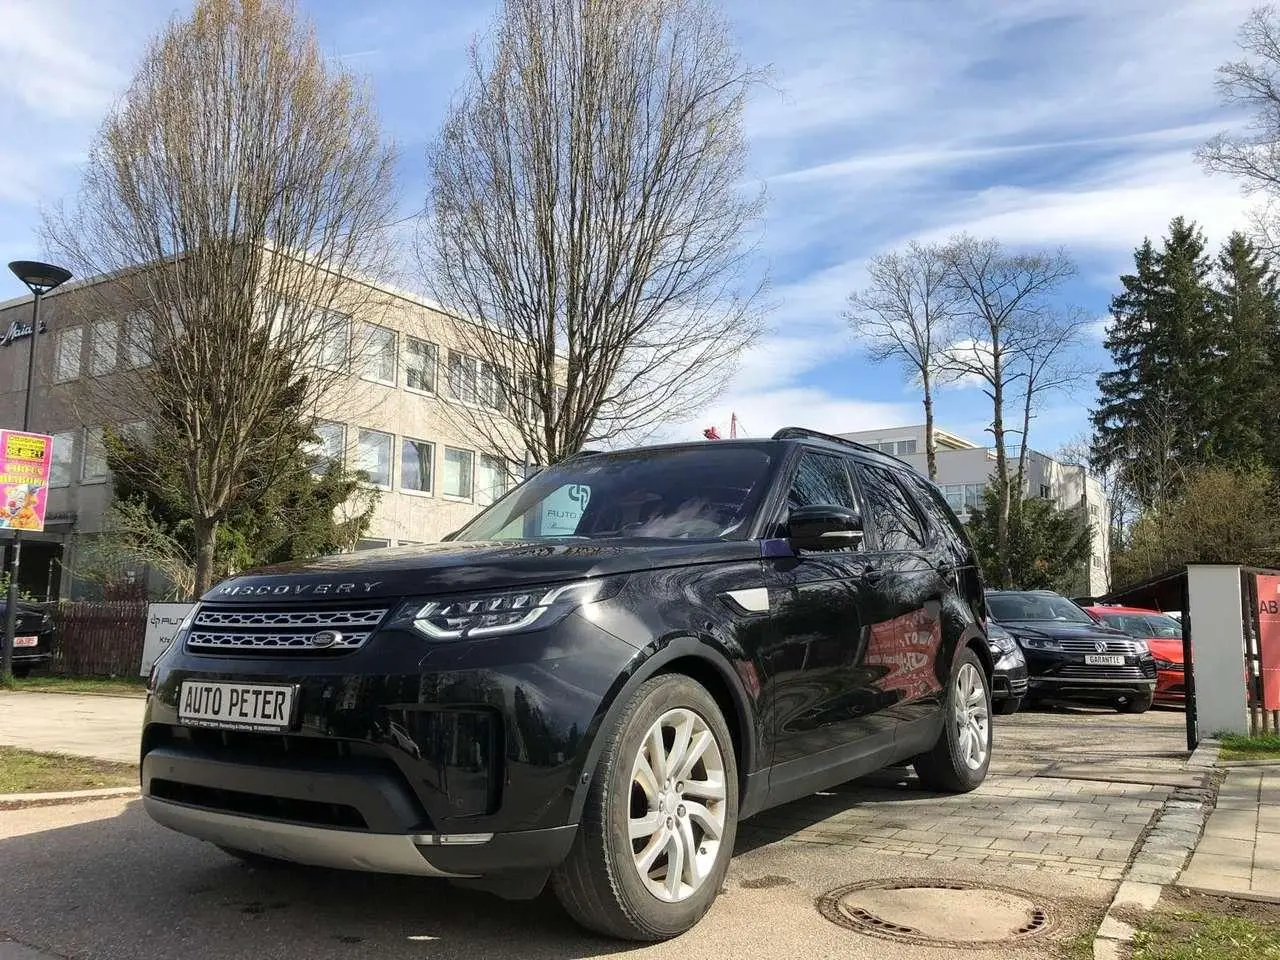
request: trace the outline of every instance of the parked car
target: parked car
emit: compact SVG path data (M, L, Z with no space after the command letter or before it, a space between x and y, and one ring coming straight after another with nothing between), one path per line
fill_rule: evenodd
M54 648L55 628L53 619L42 605L19 600L16 607L17 613L12 665L14 676L25 677L33 670L46 666L52 661ZM0 598L0 642L2 642L5 619L7 612L7 602Z
M887 766L909 762L931 790L968 792L983 781L991 759L991 669L980 574L969 541L938 490L899 460L850 442L791 427L766 440L718 441L576 455L533 476L440 545L365 552L236 576L205 594L153 669L140 753L143 805L156 821L236 853L342 868L444 877L513 898L536 897L548 881L570 914L588 928L623 938L658 941L688 930L721 890L740 819Z
M1158 611L1141 608L1113 605L1094 605L1084 609L1100 622L1120 630L1132 637L1144 640L1155 660L1157 682L1154 693L1154 702L1180 705L1185 703L1185 686L1184 655L1181 623L1171 615Z
M1146 643L1096 620L1072 601L1050 591L987 591L988 614L1012 634L1026 656L1030 676L1028 698L1107 703L1126 713L1143 713L1151 707L1156 679L1156 665Z
M988 620L987 629L990 651L995 662L993 681L993 705L995 713L1002 715L1011 715L1017 713L1028 691L1028 667L1024 654L1013 636L999 624Z

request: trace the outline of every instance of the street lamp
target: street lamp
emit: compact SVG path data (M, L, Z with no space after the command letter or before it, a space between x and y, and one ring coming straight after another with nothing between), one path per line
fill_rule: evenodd
M13 261L8 264L9 268L33 293L33 311L28 351L26 389L21 430L25 432L29 430L31 405L34 391L35 344L40 327L40 308L42 296L69 280L73 274L61 267L34 261ZM8 680L12 674L12 662L16 629L17 599L22 530L14 529L13 554L8 585L3 638L0 644L0 680Z

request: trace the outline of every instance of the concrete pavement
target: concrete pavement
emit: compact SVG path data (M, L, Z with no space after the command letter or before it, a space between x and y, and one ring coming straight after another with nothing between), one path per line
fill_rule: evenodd
M129 763L137 763L145 699L137 697L122 697L53 693L0 691L0 745L11 746L37 751L71 754Z
M1273 766L1231 769L1219 791L1217 803L1193 856L1178 881L1180 887L1201 892L1280 903L1280 767L1280 763Z
M670 944L631 948L579 932L550 898L515 905L427 880L289 868L251 870L210 846L151 824L136 800L116 799L66 806L0 811L0 863L5 864L6 896L0 899L0 935L41 953L8 955L0 942L0 960L48 960L44 955L102 960L199 956L209 960L293 956L325 960L380 955L390 958L518 958L522 960L599 957L783 960L797 956L851 960L945 960L1006 956L1009 949L963 950L868 937L825 920L814 906L816 898L839 885L879 878L965 881L1018 889L1044 906L1054 921L1050 932L1016 947L1026 959L1060 957L1063 942L1097 924L1136 840L1178 778L1182 777L1182 715L1156 712L1135 718L1102 711L1056 710L997 719L996 763L985 786L962 797L932 795L898 774L839 787L743 823L724 893L699 927Z

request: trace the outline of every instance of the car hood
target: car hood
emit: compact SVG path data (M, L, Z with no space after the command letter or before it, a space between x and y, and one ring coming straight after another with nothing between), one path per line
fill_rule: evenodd
M1082 639L1099 638L1112 639L1119 638L1132 639L1125 632L1100 624L1090 624L1061 621L1000 621L1007 631L1015 634L1040 636L1057 639L1065 639L1078 638Z
M1152 654L1161 659L1175 663L1182 663L1184 659L1183 643L1181 639L1171 638L1150 638L1146 640Z
M750 541L631 538L598 540L514 541L455 541L438 544L364 551L260 569L225 580L212 588L201 599L206 602L300 601L436 595L554 583L677 566L746 560L761 556L758 542Z

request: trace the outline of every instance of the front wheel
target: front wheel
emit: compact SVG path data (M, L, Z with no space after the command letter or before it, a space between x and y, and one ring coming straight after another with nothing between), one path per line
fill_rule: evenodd
M1140 697L1131 697L1123 700L1116 706L1119 712L1131 714L1139 714L1147 712L1153 704L1153 696L1150 694Z
M566 860L552 875L553 890L566 910L578 923L594 931L626 940L663 941L687 931L707 912L723 884L736 835L738 785L734 745L718 705L703 687L683 675L662 675L639 686L606 743L587 798L577 836Z
M993 705L994 714L1006 716L1016 714L1022 706L1023 698L1007 698L997 701Z
M926 787L943 792L968 792L981 785L989 768L992 738L990 686L983 665L973 650L966 647L958 653L949 683L945 709L943 729L934 748L914 761L915 772Z

